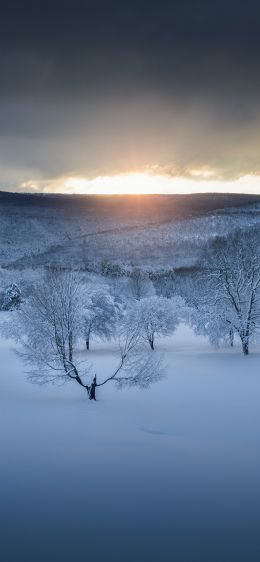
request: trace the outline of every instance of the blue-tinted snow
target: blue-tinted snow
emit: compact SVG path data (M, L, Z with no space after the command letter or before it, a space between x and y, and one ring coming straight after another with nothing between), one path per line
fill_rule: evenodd
M72 384L62 387L37 387L26 381L23 364L11 349L11 342L1 341L0 409L1 491L0 513L1 559L5 562L75 562L79 561L102 562L257 562L260 558L260 475L260 355L255 352L249 357L242 357L240 350L213 352L202 338L196 338L185 328L180 328L175 337L161 341L157 347L165 351L168 377L145 392L134 389L117 391L112 384L100 389L97 404L89 402L82 389ZM113 347L99 344L89 354L99 376L108 372L115 360Z

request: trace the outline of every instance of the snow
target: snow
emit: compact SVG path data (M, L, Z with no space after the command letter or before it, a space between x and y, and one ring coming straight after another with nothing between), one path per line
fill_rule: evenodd
M112 207L105 198L102 204L102 198L79 198L75 196L69 201L60 197L53 206L53 198L36 198L28 204L22 195L15 196L9 203L3 203L3 193L0 199L0 265L16 270L26 268L40 268L47 265L62 266L69 264L75 268L84 267L95 269L98 263L108 260L110 264L133 264L150 269L165 267L191 267L195 265L205 243L219 236L228 236L239 230L246 232L254 227L259 228L260 220L259 203L241 206L241 201L234 195L233 202L215 197L214 204L212 194L210 206L203 195L191 199L186 211L178 206L178 198L161 196L149 197L150 202L144 197L144 206L140 205L140 200L132 199L133 208L128 198L114 198ZM194 216L197 207L200 198L200 216Z
M24 365L13 351L11 341L0 340L1 368L0 391L1 507L1 549L4 562L25 561L156 562L220 562L259 561L260 551L259 527L260 519L260 492L259 485L260 463L260 359L257 349L248 357L241 356L241 349L214 351L204 338L196 336L186 326L180 326L173 337L156 340L158 351L166 353L167 377L147 390L130 389L116 390L113 384L98 389L98 403L91 403L82 388L72 383L60 387L32 385L25 377ZM116 360L113 344L93 342L92 350L86 352L98 375L109 374Z

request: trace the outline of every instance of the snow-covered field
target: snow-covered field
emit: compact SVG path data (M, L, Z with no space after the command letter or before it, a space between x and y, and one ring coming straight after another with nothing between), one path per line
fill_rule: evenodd
M1 561L6 562L75 562L79 561L100 562L254 562L260 560L260 353L256 351L244 358L239 349L215 352L204 339L196 337L185 327L180 327L174 337L158 341L158 349L165 352L167 377L144 392L135 388L117 391L111 383L99 390L97 403L90 402L82 389L73 383L60 387L36 387L26 380L23 363L13 352L11 342L0 340L1 367L0 394L1 480ZM113 345L95 344L89 356L99 375L107 373L115 360Z

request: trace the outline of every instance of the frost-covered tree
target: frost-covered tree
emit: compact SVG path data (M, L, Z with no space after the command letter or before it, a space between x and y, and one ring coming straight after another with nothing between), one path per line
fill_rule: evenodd
M221 313L220 308L210 301L210 297L206 297L205 286L205 281L200 281L200 287L195 289L193 283L193 288L192 299L190 300L190 308L187 309L187 319L193 328L196 334L206 336L214 347L218 348L221 346L233 347L234 343L235 333L234 329L227 320L226 315ZM202 287L204 287L203 292Z
M136 326L142 336L149 344L152 350L154 350L155 337L158 336L168 335L174 332L179 322L179 314L181 303L181 299L167 299L163 297L151 296L152 297L147 297L133 304L127 313L125 319L126 324Z
M80 334L81 304L81 285L73 274L52 274L47 276L44 282L36 285L31 295L22 305L9 325L9 335L13 335L23 348L19 352L25 360L32 365L37 365L37 370L31 374L32 381L36 377L38 382L49 382L55 380L62 382L68 377L74 378L80 383L76 366L73 362L74 358L74 348Z
M238 237L232 238L224 244L220 245L204 258L204 268L201 274L194 278L189 291L186 291L186 299L193 310L190 320L198 333L208 334L212 343L217 344L225 342L233 346L234 335L238 336L241 342L243 352L246 356L249 352L250 341L257 336L260 325L260 253L254 236L244 237Z
M12 310L16 309L21 303L21 291L18 286L14 283L13 283L7 287L3 293L2 304L1 308L5 311Z
M118 386L129 385L136 385L144 387L161 378L162 374L161 358L147 352L139 331L133 326L129 326L127 330L118 335L118 366L107 376L100 377L91 375L90 365L79 360L76 345L81 335L82 301L82 283L72 274L57 274L51 276L44 282L36 286L32 295L15 314L4 331L6 335L15 337L21 347L18 352L30 368L29 377L31 381L39 384L50 383L63 383L69 381L74 381L87 390L90 399L96 399L96 388L102 386L110 381L114 381Z
M158 270L150 272L149 276L151 281L152 281L157 295L165 297L169 299L173 297L176 293L176 282L175 273L173 269L167 270Z
M120 308L119 304L112 295L104 289L92 291L92 294L87 294L86 299L86 305L84 306L83 323L83 331L87 349L89 350L91 336L93 335L101 339L109 340L115 335L116 323L120 315Z
M139 301L143 298L154 294L155 292L153 284L149 278L148 274L137 267L135 267L130 271L128 284L129 296L134 299Z

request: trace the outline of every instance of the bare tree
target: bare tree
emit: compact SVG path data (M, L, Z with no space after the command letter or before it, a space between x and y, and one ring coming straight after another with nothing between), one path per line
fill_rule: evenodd
M119 363L117 368L103 380L99 380L96 374L89 383L91 370L89 365L79 361L75 348L77 341L81 338L82 315L82 285L73 274L57 274L51 276L43 283L36 287L32 296L11 319L12 323L8 330L8 335L12 334L21 345L21 349L17 351L30 366L29 379L39 384L49 383L63 383L67 381L74 381L87 390L90 399L96 399L96 388L104 385L110 381L115 381L119 386L128 385L137 385L144 387L161 378L162 374L162 366L160 357L153 358L145 349L141 336L136 329L132 329L118 336Z

